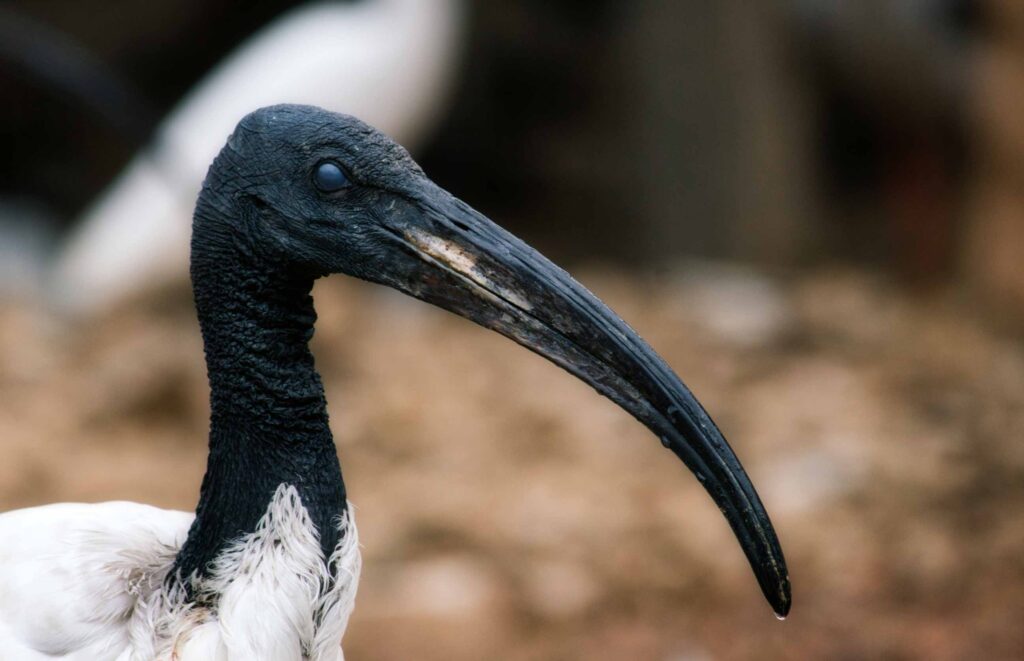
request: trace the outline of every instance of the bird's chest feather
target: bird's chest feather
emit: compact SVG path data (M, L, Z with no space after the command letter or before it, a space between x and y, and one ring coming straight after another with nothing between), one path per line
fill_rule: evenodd
M152 658L180 661L204 660L335 661L342 659L340 643L354 604L360 566L357 532L348 512L339 523L341 540L330 558L324 559L318 532L295 487L281 484L256 529L230 545L216 558L206 575L192 583L196 601L207 606L189 604L172 594L156 595L151 611L156 617L157 644ZM147 630L144 617L139 632Z

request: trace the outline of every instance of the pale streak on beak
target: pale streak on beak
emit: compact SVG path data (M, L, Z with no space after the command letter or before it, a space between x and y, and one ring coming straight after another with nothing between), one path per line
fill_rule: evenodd
M533 306L521 294L495 282L478 268L476 257L450 240L441 238L416 227L409 227L402 230L406 240L424 255L442 264L485 290L498 296L525 312L529 312Z

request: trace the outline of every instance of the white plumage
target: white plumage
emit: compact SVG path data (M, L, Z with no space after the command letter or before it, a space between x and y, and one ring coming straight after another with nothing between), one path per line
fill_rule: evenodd
M206 169L239 119L254 108L277 103L304 103L339 109L367 120L407 147L414 148L439 119L451 85L460 43L463 10L461 0L375 0L356 3L313 2L293 10L253 36L195 87L162 123L150 149L140 154L86 211L58 259L54 276L54 291L68 307L80 313L92 313L159 284L185 278L190 231L190 213Z
M4 661L342 661L341 639L354 603L361 563L356 528L349 518L341 522L342 540L329 561L338 579L330 579L314 527L294 487L281 484L257 529L225 550L208 576L197 585L197 595L218 594L216 610L185 603L183 595L167 589L165 580L195 515L127 502L49 505L0 514L0 658Z

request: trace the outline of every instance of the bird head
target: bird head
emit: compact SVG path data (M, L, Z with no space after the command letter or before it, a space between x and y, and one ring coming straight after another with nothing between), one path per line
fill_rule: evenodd
M197 207L196 223L216 224L202 236L226 237L246 250L272 257L266 262L306 278L339 272L390 287L493 329L577 376L639 420L695 474L732 527L764 594L777 614L787 615L791 600L789 579L782 551L767 513L737 457L703 407L671 369L624 321L578 282L531 247L431 181L400 146L358 119L308 106L280 105L259 110L243 118L211 168Z

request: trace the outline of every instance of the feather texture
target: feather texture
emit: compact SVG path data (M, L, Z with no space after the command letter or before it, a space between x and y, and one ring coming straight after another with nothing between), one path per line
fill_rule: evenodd
M294 486L281 484L255 531L230 544L203 578L189 577L197 600L187 601L183 585L167 578L194 515L132 503L62 504L13 511L0 515L0 659L7 661L289 661L341 661L341 639L354 603L361 563L357 532L349 509L338 523L341 541L330 558L324 559L316 529Z

